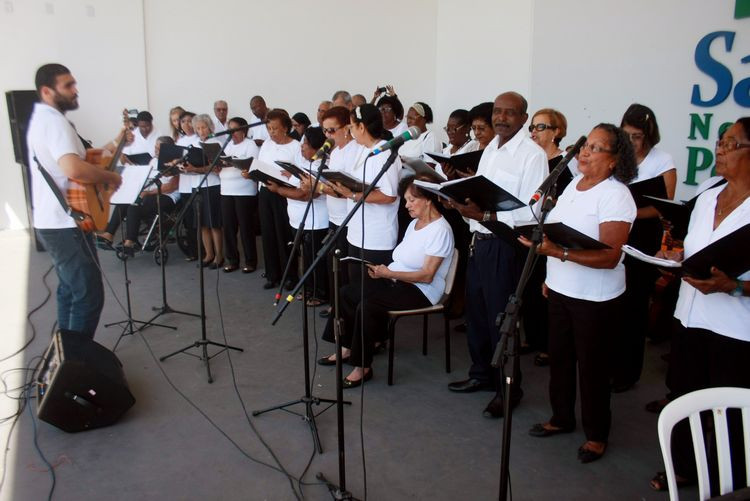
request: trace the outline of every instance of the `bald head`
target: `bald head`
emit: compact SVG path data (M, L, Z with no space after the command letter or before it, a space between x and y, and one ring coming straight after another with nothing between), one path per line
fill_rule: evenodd
M493 128L500 141L500 146L515 136L522 127L528 118L527 111L527 101L523 96L515 92L506 92L497 96L494 102L492 117L492 122Z

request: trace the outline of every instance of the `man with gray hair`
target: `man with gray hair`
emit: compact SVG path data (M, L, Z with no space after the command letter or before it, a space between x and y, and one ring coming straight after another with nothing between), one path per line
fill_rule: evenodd
M333 102L325 100L321 102L318 107L317 112L317 123L312 126L316 127L320 127L322 123L322 118L325 113L333 106Z
M350 110L353 109L352 98L349 92L344 90L340 90L335 92L333 96L331 101L333 106L341 106L346 108Z
M215 133L221 132L227 129L228 105L226 101L222 100L218 100L214 102L213 108L214 112L214 116L211 117L214 124Z

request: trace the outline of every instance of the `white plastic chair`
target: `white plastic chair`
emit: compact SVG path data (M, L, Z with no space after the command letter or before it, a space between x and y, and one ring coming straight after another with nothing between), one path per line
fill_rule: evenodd
M713 412L716 447L718 459L720 495L733 492L733 483L726 412L728 408L739 408L742 412L743 429L746 464L746 478L750 479L750 389L729 387L718 387L695 391L678 398L667 405L661 412L658 422L658 432L668 483L670 499L675 501L679 499L671 452L672 430L675 425L682 420L688 418L690 426L698 473L699 499L706 500L710 498L710 489L709 470L700 413L709 410Z

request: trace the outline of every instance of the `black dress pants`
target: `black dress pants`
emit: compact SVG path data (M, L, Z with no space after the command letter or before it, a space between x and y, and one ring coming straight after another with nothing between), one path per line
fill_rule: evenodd
M549 423L556 427L569 428L575 427L576 374L581 392L581 411L583 427L587 440L607 443L611 423L609 377L613 334L612 327L621 324L624 313L624 303L622 295L609 301L596 302L572 298L549 290L549 341L550 375L549 392L553 415Z
M221 201L222 217L224 233L225 247L224 252L229 265L240 265L237 234L239 229L239 234L244 256L244 266L257 267L257 252L256 239L252 223L255 213L258 209L258 196L243 196L221 195Z
M141 222L145 219L152 218L158 213L156 195L144 197L140 205L133 205L127 206L126 238L134 242L138 242ZM168 195L161 195L159 202L163 216L173 211L175 206L174 202ZM170 228L162 221L163 238L166 235Z
M261 225L263 251L265 264L265 274L268 281L276 283L280 281L289 256L289 244L293 238L288 218L286 198L272 192L263 186L259 192L259 213ZM291 268L290 279L295 280L296 275L296 265Z
M696 328L686 328L675 318L668 383L674 399L695 390L716 387L735 387L750 388L750 371L747 366L750 359L750 342L740 340L717 334L708 330ZM674 426L672 438L673 462L677 475L690 479L696 479L696 466L689 425L686 420ZM749 460L743 452L741 417L737 409L729 409L727 413L728 421L734 490L748 485L749 479L745 478L744 462ZM711 423L704 419L704 439L706 444L715 443ZM715 459L715 446L709 448L709 463Z
M114 237L122 221L126 219L128 208L131 206L128 204L114 204L112 213L105 229L106 232L111 234Z
M356 257L370 262L374 264L382 264L387 265L392 262L392 250L376 250L362 249L349 243L348 250L348 256ZM349 262L348 267L348 271L349 279L351 284L358 284L363 280L366 282L380 279L371 279L367 271L367 266L363 266L360 262Z

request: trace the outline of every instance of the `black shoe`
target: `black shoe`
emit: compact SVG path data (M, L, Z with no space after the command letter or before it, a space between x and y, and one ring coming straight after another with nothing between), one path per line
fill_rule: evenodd
M549 366L549 355L545 353L540 353L535 356L533 361L534 365L540 367L544 367Z
M321 358L317 361L318 365L325 366L332 366L336 365L336 360L331 360L329 359L330 355ZM342 357L342 363L346 363L350 360L348 356L346 357Z
M235 271L238 269L238 265L234 264L229 264L223 268L223 271L226 273L230 273Z
M600 453L584 448L584 446L579 447L577 455L580 462L584 464L589 463L595 461L599 459L603 456L606 451L606 445L604 450Z
M345 377L343 381L342 385L344 389L355 388L361 386L365 382L369 381L373 376L373 371L371 367L370 369L363 377L356 381L352 381Z
M252 273L256 270L256 266L250 265L246 265L246 266L242 268L242 273L247 273L245 274Z
M540 437L542 438L552 436L558 434L569 433L575 430L573 427L567 428L547 428L541 423L537 423L528 431L529 435L535 437Z
M448 385L448 388L450 391L462 393L469 393L478 391L483 390L495 390L490 383L481 381L477 379L471 378L470 379L459 381L453 382Z
M467 327L466 323L462 323L455 326L454 329L455 332L463 333L467 332Z
M487 418L500 418L504 416L504 402L502 398L497 394L487 405L483 412L483 416ZM511 410L518 406L522 395L521 393L521 397L514 398L511 403Z
M278 283L276 282L268 281L263 285L263 289L267 290L276 288L278 287Z
M326 308L327 309L323 309L319 312L319 316L322 318L326 318L330 317L332 313L332 309Z

